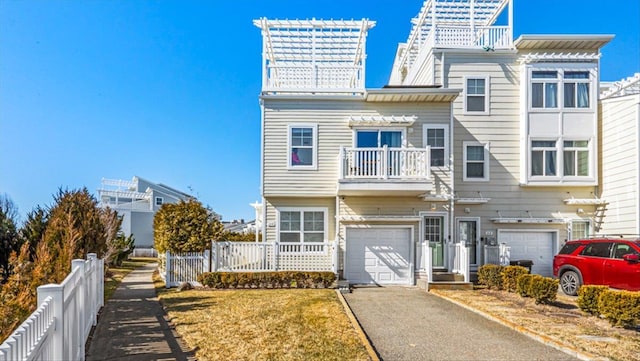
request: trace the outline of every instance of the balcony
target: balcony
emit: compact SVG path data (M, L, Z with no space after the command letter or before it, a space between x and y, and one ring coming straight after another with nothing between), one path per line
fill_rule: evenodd
M432 190L433 187L430 168L430 148L389 148L385 146L381 148L355 148L341 147L339 162L340 166L339 172L338 195L348 195L405 196L416 196Z

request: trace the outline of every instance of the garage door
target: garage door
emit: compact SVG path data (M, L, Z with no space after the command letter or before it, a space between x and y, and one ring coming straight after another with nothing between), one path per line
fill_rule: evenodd
M368 284L410 284L411 280L410 259L410 248L411 232L410 228L376 228L372 229L347 229L346 240L345 278L351 283Z
M510 260L529 260L533 261L532 273L550 277L552 276L552 265L554 253L554 232L522 232L500 231L499 242L504 243L511 247L510 256Z

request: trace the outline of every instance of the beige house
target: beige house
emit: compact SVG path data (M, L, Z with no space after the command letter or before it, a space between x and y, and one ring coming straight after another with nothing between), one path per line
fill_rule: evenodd
M466 281L481 264L509 260L533 260L533 272L550 276L553 256L566 239L588 235L600 226L605 202L598 194L598 96L600 48L613 38L609 35L525 35L513 40L513 6L509 0L496 0L460 2L427 0L411 23L413 27L405 43L399 44L388 86L378 89L364 89L366 31L376 24L371 21L319 21L255 20L263 35L262 152L263 233L267 242L313 243L336 242L339 246L338 269L341 277L352 283L411 284L434 280L434 272L463 274Z

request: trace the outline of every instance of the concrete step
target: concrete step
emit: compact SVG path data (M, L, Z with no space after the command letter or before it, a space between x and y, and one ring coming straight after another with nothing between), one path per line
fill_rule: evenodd
M460 274L449 272L434 272L433 275L433 281L436 282L463 282L464 280L464 276Z
M473 283L469 282L461 282L436 281L430 282L428 284L429 290L434 289L455 290L473 290Z

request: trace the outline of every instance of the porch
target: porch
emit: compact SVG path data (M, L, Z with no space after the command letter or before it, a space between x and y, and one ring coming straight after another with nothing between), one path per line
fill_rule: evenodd
M386 146L376 148L359 148L341 147L339 158L338 195L362 195L376 192L381 195L385 193L396 195L418 195L432 190L433 186L430 167L430 147L422 148L390 147Z

